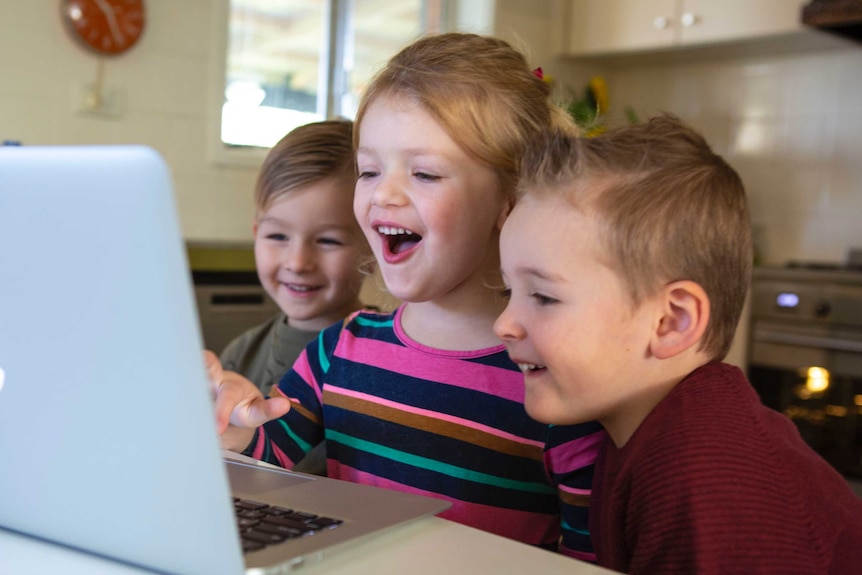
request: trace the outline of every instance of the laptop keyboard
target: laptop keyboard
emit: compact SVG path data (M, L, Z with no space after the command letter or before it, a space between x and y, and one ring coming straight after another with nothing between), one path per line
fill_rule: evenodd
M290 539L309 536L322 531L338 527L343 521L335 518L325 517L239 498L233 498L237 522L244 553L260 550L268 546L277 544Z

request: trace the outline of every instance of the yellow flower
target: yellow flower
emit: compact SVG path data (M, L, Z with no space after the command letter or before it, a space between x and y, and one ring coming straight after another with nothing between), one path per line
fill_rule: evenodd
M585 137L597 136L605 132L607 128L605 122L609 108L609 92L605 79L601 76L592 76L583 91L583 97L579 99L574 95L564 106L565 110L578 126ZM630 124L637 124L639 120L632 106L626 106L624 112Z
M609 99L607 86L603 77L599 76L593 76L589 82L589 89L591 92L596 103L597 115L604 114L609 108Z
M605 125L597 125L597 126L587 129L584 135L587 137L591 137L599 135L607 131Z

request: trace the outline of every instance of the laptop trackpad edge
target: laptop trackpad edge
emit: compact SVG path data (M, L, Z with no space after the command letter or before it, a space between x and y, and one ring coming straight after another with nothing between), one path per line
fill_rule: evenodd
M301 474L278 468L262 468L254 465L232 461L225 461L226 468L231 489L235 493L250 495L260 494L314 481L316 477Z

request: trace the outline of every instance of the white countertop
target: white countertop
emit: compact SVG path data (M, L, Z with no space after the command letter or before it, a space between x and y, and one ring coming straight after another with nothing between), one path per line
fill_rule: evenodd
M439 518L432 517L390 530L343 548L317 563L301 567L297 572L306 575L379 575L396 574L427 575L443 573L449 575L461 573L475 575L489 573L497 575L537 573L543 575L597 575L613 573L604 569ZM61 573L65 575L141 575L151 572L0 529L0 575L41 575L47 573Z

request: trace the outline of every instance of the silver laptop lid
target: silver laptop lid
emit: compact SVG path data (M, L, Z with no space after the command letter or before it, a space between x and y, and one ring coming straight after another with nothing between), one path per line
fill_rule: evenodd
M3 527L151 568L170 572L237 573L243 569L224 467L221 462L201 354L202 347L168 169L155 151L142 147L0 147L0 368L6 374L0 397L0 523Z

